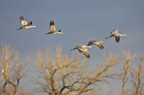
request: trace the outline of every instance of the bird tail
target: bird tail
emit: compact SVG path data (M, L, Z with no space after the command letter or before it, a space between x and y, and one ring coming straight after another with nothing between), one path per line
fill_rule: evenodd
M52 34L49 32L47 34L46 32L46 36L48 34Z
M89 42L87 46L90 46Z
M19 29L15 29L18 30L22 29L22 28L21 26Z
M106 37L106 39L110 38L111 37Z
M92 43L88 42L87 46L90 46L91 44Z

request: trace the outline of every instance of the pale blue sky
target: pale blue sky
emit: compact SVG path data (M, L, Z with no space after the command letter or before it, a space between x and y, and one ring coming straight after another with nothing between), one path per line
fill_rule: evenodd
M0 0L0 43L4 43L9 44L13 47L20 52L20 58L25 59L28 55L35 59L35 52L39 49L45 51L46 46L51 47L55 51L56 46L62 44L63 46L63 51L69 55L73 53L73 52L77 53L77 51L69 51L74 47L79 44L83 44L87 45L87 42L91 40L103 41L104 50L100 50L98 47L94 46L89 50L91 57L89 60L91 64L95 64L92 62L99 62L102 57L104 52L107 56L110 51L116 54L122 55L123 51L129 51L133 54L142 55L144 54L144 43L143 45L144 37L143 39L144 33L144 0L70 0L29 0ZM33 25L37 25L39 27L25 30L15 30L21 26L19 18L20 16L24 16L25 20L28 22L32 21ZM45 35L46 32L49 32L49 21L54 20L57 30L61 29L64 34L62 35ZM106 39L105 38L110 35L111 31L118 28L120 33L129 35L126 37L121 37L120 42L116 43L114 38Z

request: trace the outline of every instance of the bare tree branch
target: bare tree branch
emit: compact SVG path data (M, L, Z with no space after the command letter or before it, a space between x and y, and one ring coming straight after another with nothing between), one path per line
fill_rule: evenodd
M2 68L2 74L5 81L4 85L3 86L3 93L9 95L10 95L11 92L8 92L7 89L7 85L9 85L13 86L13 95L16 95L17 90L20 82L21 78L23 78L24 75L23 72L28 63L28 61L23 65L19 64L21 65L18 65L18 56L19 56L17 51L15 52L11 50L11 46L9 45L2 44L3 47L0 52L0 68ZM14 77L14 81L13 79Z
M45 80L45 82L37 83L39 85L43 87L44 88L42 88L45 93L57 95L68 95L73 93L77 93L77 95L79 95L85 93L89 93L89 92L94 90L94 88L91 88L91 85L96 86L98 82L99 83L103 82L109 84L109 82L105 79L108 78L112 79L114 78L118 75L115 71L115 73L111 73L109 72L113 67L117 65L119 60L120 60L120 57L115 55L116 56L112 56L111 53L107 59L103 59L102 63L97 67L96 71L91 70L90 68L88 69L84 68L87 66L87 61L85 60L81 60L82 57L80 57L74 58L74 55L70 56L72 57L70 59L67 54L62 53L62 47L56 49L56 54L47 48L46 50L46 54L43 54L40 50L35 54L37 54L38 70L41 79L38 80ZM51 55L51 51L52 53ZM45 84L47 85L44 85Z

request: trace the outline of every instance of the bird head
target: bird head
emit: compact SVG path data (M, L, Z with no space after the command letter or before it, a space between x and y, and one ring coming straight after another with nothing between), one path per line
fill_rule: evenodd
M102 43L104 41L99 41Z

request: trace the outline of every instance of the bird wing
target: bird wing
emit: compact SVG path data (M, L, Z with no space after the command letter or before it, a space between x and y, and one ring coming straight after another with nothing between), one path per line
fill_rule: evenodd
M115 39L117 43L119 42L120 38L120 36L115 36Z
M27 25L27 21L25 20L24 20L23 16L20 17L21 25L23 26Z
M118 32L117 33L118 29L116 29L111 32L112 36L113 34L117 34Z
M88 41L88 46L92 45L92 44L91 40L89 43Z
M83 52L84 55L88 58L90 58L90 55L87 48L82 48L78 50L82 52Z
M54 21L50 21L50 30L51 32L56 30L55 29Z
M100 43L102 42L96 41L93 43L96 45L101 49L103 49L104 48L102 44Z
M93 43L94 45L95 40L92 40L88 42L88 46L92 45Z
M32 21L27 24L28 26L32 25Z
M78 52L81 53L81 52L78 48Z
M102 44L101 43L97 45L100 49L103 49L104 48Z

